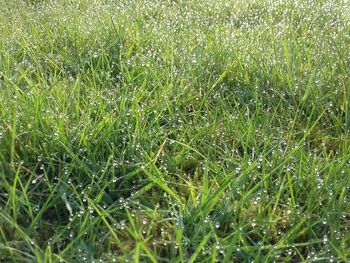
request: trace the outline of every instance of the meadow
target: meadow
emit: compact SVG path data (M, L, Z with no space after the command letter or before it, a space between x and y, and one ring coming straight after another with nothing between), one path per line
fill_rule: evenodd
M0 262L280 262L350 262L350 257L350 67L350 1L346 0L15 0L1 0L0 5Z

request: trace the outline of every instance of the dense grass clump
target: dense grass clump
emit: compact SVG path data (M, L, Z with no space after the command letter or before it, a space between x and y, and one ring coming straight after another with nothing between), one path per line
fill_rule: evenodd
M269 1L265 0L204 0L200 1L144 0L119 1L107 0L0 0L0 262L302 262L346 262L350 260L350 114L350 1L306 0Z

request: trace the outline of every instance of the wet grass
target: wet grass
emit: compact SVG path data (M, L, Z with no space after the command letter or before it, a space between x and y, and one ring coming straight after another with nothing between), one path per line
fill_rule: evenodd
M206 0L202 1L97 1L92 0L56 1L5 0L0 5L0 262L330 262L347 262L350 258L350 206L349 202L350 146L349 96L350 92L350 3L346 1L257 1Z

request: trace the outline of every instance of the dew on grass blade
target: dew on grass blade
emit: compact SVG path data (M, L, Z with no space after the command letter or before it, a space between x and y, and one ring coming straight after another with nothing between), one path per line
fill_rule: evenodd
M252 219L254 220L252 221L251 225L253 228L257 226L257 222L256 219Z

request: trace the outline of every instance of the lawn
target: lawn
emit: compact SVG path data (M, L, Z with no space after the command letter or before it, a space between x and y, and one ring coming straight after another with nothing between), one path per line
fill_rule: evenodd
M345 0L77 0L1 0L0 5L0 262L307 262L349 262L350 256L350 1Z

